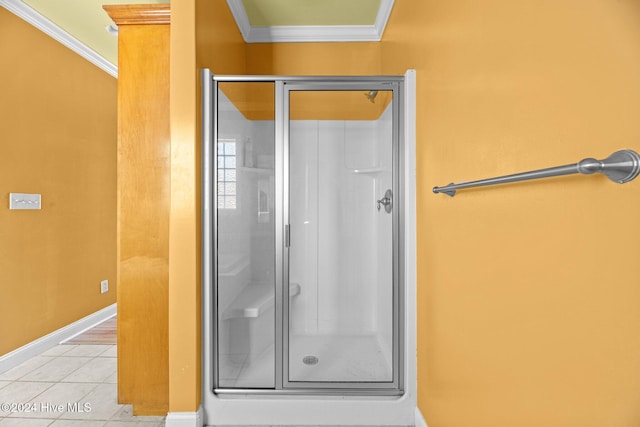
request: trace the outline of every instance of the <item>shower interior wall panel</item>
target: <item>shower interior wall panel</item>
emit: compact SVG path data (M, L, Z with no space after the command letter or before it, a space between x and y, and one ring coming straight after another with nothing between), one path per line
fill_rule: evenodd
M377 331L377 306L378 284L376 266L364 264L376 258L377 226L378 218L387 219L377 211L375 202L380 185L374 176L353 171L379 168L377 136L378 121L292 121L291 126L290 202L291 226L290 280L301 285L300 297L292 303L291 327L294 334L349 334L372 333ZM356 151L367 154L365 158L354 155ZM387 244L380 252L390 251L391 246ZM384 286L390 289L390 275Z
M267 120L252 120L249 127L250 135L244 138L242 148L245 156L249 154L244 144L250 143L252 147L251 151L253 158L249 163L254 167L239 166L239 176L244 178L250 183L248 188L241 197L246 200L251 217L250 222L252 226L251 236L250 257L252 261L251 268L251 283L273 286L275 274L274 251L274 228L275 218L274 214L275 202L274 189L275 185L274 154L274 138L275 126L273 121ZM248 162L244 160L244 166Z
M389 319L393 318L392 307L390 303L393 299L393 290L389 284L393 279L393 264L386 262L379 262L376 267L377 292L376 305L377 309L376 316L376 329L379 346L383 351L383 355L388 365L392 364L393 333ZM390 104L376 123L378 151L380 153L379 164L380 171L377 176L375 192L376 200L382 197L388 189L393 189L392 171L393 159L388 139L392 133L392 110ZM377 260L391 259L393 245L392 236L385 233L376 233L374 245L377 251ZM392 216L383 212L382 208L379 214L375 215L376 223L373 230L382 230L391 228ZM394 209L398 209L398 202L394 199Z
M231 302L235 300L238 295L250 279L251 269L250 249L251 239L249 230L246 226L249 213L248 209L243 209L248 201L244 190L245 182L239 179L237 193L241 199L237 201L238 209L228 210L224 209L218 210L218 219L219 223L217 252L219 307L223 312ZM244 117L233 105L229 99L220 91L219 110L219 121L225 124L219 136L219 140L236 141L236 153L241 154L238 144L246 130L247 121ZM236 163L242 162L242 158L236 157Z
M319 177L318 164L319 149L318 140L318 121L290 121L290 139L296 142L292 150L292 160L290 164L290 180L289 184L290 198L293 205L290 211L291 247L298 249L291 252L289 260L289 268L290 280L300 284L301 292L295 303L291 303L290 310L291 325L295 328L291 331L297 334L315 334L319 333L318 280L318 213L319 209L318 182Z
M374 258L373 253L374 187L370 177L353 173L354 169L375 167L375 146L371 146L365 158L358 158L357 153L360 146L372 141L374 123L355 121L320 121L319 126L319 181L323 183L319 188L319 216L318 233L319 257L318 261L319 283L318 303L319 307L319 333L324 334L352 334L373 333L374 305L372 285L376 280L371 267L363 264Z

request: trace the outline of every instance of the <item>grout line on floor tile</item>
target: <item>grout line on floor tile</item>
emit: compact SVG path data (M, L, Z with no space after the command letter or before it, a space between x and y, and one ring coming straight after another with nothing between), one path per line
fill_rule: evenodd
M40 404L43 399L56 403L56 399L69 399L92 403L94 408L93 413L63 412L59 414L45 413L19 417L10 417L0 412L0 425L7 423L14 425L39 425L38 421L47 421L43 424L51 427L66 426L99 427L114 426L130 426L155 427L164 426L166 416L133 416L131 406L117 404L117 344L106 343L86 344L74 344L61 344L21 364L23 371L15 370L16 379L0 379L0 391L11 384L20 383L28 396L29 385L23 383L33 383L35 397L29 396L28 401ZM88 379L89 374L95 376L91 382L75 381L81 379ZM51 372L47 372L45 365L49 365ZM110 371L115 360L115 371ZM22 366L30 361L31 365ZM104 372L110 372L104 377ZM91 370L95 367L96 372ZM71 362L72 366L66 364ZM26 379L22 378L31 375ZM81 390L76 390L76 386Z

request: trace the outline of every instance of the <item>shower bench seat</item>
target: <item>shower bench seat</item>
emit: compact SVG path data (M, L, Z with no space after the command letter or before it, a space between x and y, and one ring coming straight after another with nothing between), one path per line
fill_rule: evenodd
M257 318L265 311L273 307L275 298L273 284L257 284L253 283L246 286L236 298L233 302L224 312L222 318L224 320L240 318ZM300 284L292 282L289 285L289 297L292 298L300 293Z

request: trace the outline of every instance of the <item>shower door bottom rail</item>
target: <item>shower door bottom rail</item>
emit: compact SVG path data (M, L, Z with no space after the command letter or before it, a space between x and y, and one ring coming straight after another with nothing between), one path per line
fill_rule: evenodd
M267 389L249 388L245 389L235 388L218 388L213 390L215 394L220 395L236 396L253 395L319 395L334 396L338 395L351 396L402 396L405 390L394 388L350 388L340 388L294 388L272 389Z

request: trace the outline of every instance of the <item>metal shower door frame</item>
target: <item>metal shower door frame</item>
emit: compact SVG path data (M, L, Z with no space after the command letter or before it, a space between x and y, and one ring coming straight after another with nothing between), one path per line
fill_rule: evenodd
M283 389L307 392L311 390L316 391L343 393L348 390L364 394L372 393L379 394L401 394L403 389L402 378L402 323L403 315L401 290L402 274L400 250L403 246L400 219L400 209L392 209L393 273L393 306L392 381L293 381L289 380L289 327L290 323L289 296L289 247L285 246L282 258L283 282L281 303L283 334L282 349ZM340 81L324 81L320 78L305 80L284 80L282 87L282 122L283 126L281 138L278 138L278 127L276 123L276 145L281 140L284 177L283 182L283 224L289 225L290 200L289 181L289 158L290 139L289 130L290 116L290 93L296 91L365 91L375 90L392 92L392 150L393 154L392 167L392 189L397 198L397 206L402 206L401 169L400 161L403 157L401 149L401 124L400 110L402 95L403 78L375 77L367 77L367 82L361 77L355 77L342 77ZM276 105L279 97L276 93Z
M203 245L202 249L203 315L204 387L216 394L259 394L357 395L361 396L400 395L404 393L404 259L404 228L402 207L404 203L404 186L402 177L404 153L403 116L404 76L249 76L215 75L205 68L202 72L202 138L203 176L202 213ZM289 222L289 92L298 90L311 91L360 91L379 90L392 92L392 147L393 157L392 186L394 197L394 208L392 212L393 260L393 342L392 346L393 372L392 381L378 382L300 382L288 381L289 294L289 248L286 244ZM219 82L269 82L275 84L275 308L275 389L261 389L219 388L217 331L218 319L216 247L218 236L215 197L217 166L218 119L216 113Z

